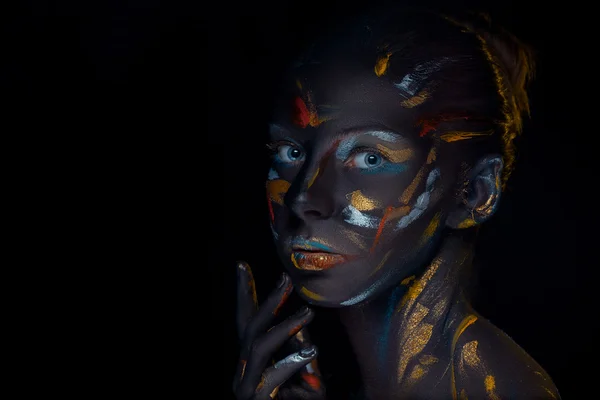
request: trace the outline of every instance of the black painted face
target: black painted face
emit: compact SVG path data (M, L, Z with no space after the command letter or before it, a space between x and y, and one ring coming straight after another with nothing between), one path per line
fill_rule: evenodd
M421 81L420 90L409 90L411 65L405 78L394 82L384 75L386 65L381 63L370 69L345 63L335 65L319 65L296 75L295 87L282 98L279 111L270 131L273 164L266 182L274 237L280 256L300 295L310 302L327 306L344 306L358 303L418 272L423 262L430 259L449 216L460 202L455 194L462 184L465 152L460 144L470 137L485 135L487 125L471 117L479 112L471 97L450 85L433 88ZM461 226L467 226L471 223L466 219Z

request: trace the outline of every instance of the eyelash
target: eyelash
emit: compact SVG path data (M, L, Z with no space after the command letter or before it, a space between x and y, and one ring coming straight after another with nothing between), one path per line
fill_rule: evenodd
M353 160L354 156L355 156L360 153L373 153L379 156L384 160L387 162L391 162L391 160L384 154L380 151L376 149L369 147L362 146L352 149L346 161L344 161L345 166L350 160Z

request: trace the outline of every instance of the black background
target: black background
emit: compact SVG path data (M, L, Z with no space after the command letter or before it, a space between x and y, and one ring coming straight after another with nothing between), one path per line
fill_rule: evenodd
M237 338L234 330L235 260L244 259L254 268L260 299L269 291L279 273L270 238L263 182L267 169L264 128L269 109L268 97L277 72L296 45L302 42L302 31L339 15L360 12L367 2L351 1L186 2L139 1L109 2L27 2L1 17L5 35L1 74L4 91L24 127L49 133L39 141L79 146L74 159L91 157L93 151L100 162L89 176L103 184L97 195L120 215L107 247L134 250L116 270L129 281L138 273L154 284L129 309L153 308L165 321L151 325L170 332L171 339L158 339L152 343L170 342L184 328L191 344L179 346L188 362L198 350L197 342L219 354L207 357L203 350L189 366L193 372L206 364L218 377L211 382L220 394L216 398L227 398L237 358ZM525 348L552 376L564 399L577 398L593 383L593 368L588 368L596 333L593 271L597 265L593 237L595 210L593 157L584 156L582 148L592 143L594 110L585 110L585 97L590 95L594 74L586 72L590 42L581 28L594 28L583 20L587 11L575 3L556 6L529 1L443 2L444 7L474 7L484 10L536 49L538 69L531 90L532 115L519 142L517 167L496 217L482 230L478 252L480 289L474 301L477 309ZM138 330L137 323L148 326L148 319L120 315L110 322ZM147 236L144 245L126 245L122 239L137 232ZM148 338L131 335L127 343L132 346ZM159 262L165 268L160 271L145 266ZM208 300L198 300L196 291L207 294ZM124 284L119 289L135 291L134 285ZM200 339L206 330L215 338ZM67 142L62 132L74 134ZM104 168L111 178L102 178ZM204 317L212 312L211 323Z

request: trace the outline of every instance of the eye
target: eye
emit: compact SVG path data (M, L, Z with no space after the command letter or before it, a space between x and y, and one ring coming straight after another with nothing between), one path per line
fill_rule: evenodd
M371 152L360 152L353 156L351 163L352 163L352 166L362 169L370 169L375 168L381 165L384 161L383 157L377 153Z
M292 163L300 161L304 158L304 154L302 150L295 146L286 144L287 145L282 145L278 147L277 152L277 156L280 161L284 163Z

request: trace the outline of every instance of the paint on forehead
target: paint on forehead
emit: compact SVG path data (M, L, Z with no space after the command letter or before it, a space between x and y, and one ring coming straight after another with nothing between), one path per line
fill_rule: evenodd
M346 196L346 198L350 200L350 204L355 208L360 211L369 211L381 207L380 203L375 200L369 198L363 194L360 190L356 190Z
M352 225L361 227L370 228L374 229L378 227L380 220L379 218L365 214L358 210L354 207L352 205L348 205L343 209L342 214L344 218L344 221Z
M466 112L459 113L443 113L434 117L422 118L417 121L416 126L422 126L419 134L420 138L426 136L429 132L437 130L438 125L444 122L450 122L462 120L467 121L473 120L471 121L484 120L481 118L477 118Z
M450 131L440 135L441 139L446 142L453 142L463 140L471 139L477 137L485 136L489 136L493 134L495 130L488 130L486 131L476 132L454 131Z
M407 99L416 95L420 90L424 89L424 86L433 73L440 71L443 68L451 63L458 61L458 59L453 57L442 57L437 59L419 64L409 73L405 75L399 83L394 83L395 87L400 90L401 95Z
M277 179L275 180L267 181L267 191L270 199L280 205L283 205L283 199L285 195L289 189L290 183L282 179Z
M377 144L377 149L384 155L393 163L400 163L405 162L411 159L413 155L413 150L409 148L401 149L391 149L381 144Z

